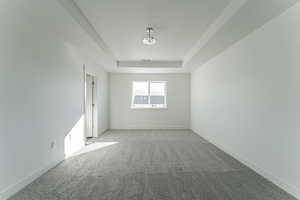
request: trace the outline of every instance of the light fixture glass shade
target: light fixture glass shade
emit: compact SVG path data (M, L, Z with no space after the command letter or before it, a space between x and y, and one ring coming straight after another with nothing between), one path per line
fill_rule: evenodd
M143 39L143 43L147 45L154 45L156 43L156 39L153 37L147 37Z

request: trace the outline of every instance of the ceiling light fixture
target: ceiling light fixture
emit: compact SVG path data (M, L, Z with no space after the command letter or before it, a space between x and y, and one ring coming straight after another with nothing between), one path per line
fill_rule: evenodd
M148 27L146 28L147 34L147 38L146 36L143 40L143 44L148 45L154 45L157 41L152 35L151 37L151 33L153 33L153 29L152 27Z

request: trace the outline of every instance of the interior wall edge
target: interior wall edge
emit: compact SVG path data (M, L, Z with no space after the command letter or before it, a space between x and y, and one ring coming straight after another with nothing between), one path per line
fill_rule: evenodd
M245 165L274 184L293 196L298 199L300 199L300 192L296 187L292 185L287 183L279 178L263 169L256 163L251 162L250 159L244 158L244 156L238 154L223 145L220 144L215 141L204 136L199 133L201 131L198 131L193 128L191 128L191 130L215 146L231 156Z
M98 134L99 132L98 137L104 134L111 129L107 128L104 130L98 130Z

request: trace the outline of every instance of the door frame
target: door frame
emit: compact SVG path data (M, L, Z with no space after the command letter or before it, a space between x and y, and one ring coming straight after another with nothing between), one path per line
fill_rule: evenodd
M86 115L87 103L86 99L87 91L87 78L86 78L88 75L93 77L93 83L94 81L93 89L93 93L92 98L94 106L93 107L93 111L92 122L93 124L92 137L97 137L98 135L98 122L97 124L98 118L98 113L97 88L97 78L95 74L93 73L87 72L86 67L84 64L83 69L84 73L83 90L83 99L84 123L84 137L86 142L87 140L87 119Z

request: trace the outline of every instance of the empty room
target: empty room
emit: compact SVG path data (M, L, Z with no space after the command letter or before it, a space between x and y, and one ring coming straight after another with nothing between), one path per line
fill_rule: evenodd
M300 0L95 0L0 0L0 200L300 200Z

